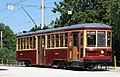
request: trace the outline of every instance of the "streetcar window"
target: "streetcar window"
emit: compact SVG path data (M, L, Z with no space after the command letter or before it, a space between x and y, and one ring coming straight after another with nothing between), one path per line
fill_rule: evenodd
M21 37L21 49L23 49L23 45L22 41L23 41Z
M96 45L96 31L87 31L87 46L90 47L95 47Z
M21 44L21 39L18 39L18 50L22 48L20 48L21 46L20 47Z
M29 49L29 44L30 46L29 42L30 44L29 37L27 37L27 49Z
M23 38L23 49L25 49L25 38Z
M80 36L81 40L80 38L81 45L83 45L83 31L81 31Z
M36 39L34 35L33 40L33 48L36 48Z
M21 38L22 42L21 40L22 46L21 50L22 49L24 49L24 38Z
M65 47L69 46L68 45L68 33L65 33Z
M73 33L73 37L74 41L72 42L74 42L74 46L78 46L78 32L74 32L76 33Z
M32 46L33 42L32 41L32 37L30 37L30 49L34 48Z
M51 37L51 47L54 47L54 34L52 34Z
M67 47L68 39L68 34L66 33L61 33L59 34L53 34L47 35L47 48L56 47Z
M25 49L27 49L27 38L25 38Z
M56 39L55 37L56 41L55 39L56 43L56 47L59 47L59 34L56 34Z
M38 48L42 47L41 46L41 39L40 41L41 37L39 35L38 37Z
M47 35L47 48L50 48L50 35Z
M63 33L61 33L60 36L60 47L63 47Z
M100 47L104 47L106 45L106 41L104 40L106 40L105 35L105 31L98 31L97 34L98 34L97 41L97 46Z
M112 36L111 38L111 32L108 31L107 34L107 47L110 47L111 45L111 40Z

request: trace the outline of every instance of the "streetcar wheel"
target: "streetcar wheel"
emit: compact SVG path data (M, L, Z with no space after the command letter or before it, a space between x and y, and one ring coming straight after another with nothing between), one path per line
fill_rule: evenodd
M31 61L25 61L25 65L26 67L30 67L31 65Z

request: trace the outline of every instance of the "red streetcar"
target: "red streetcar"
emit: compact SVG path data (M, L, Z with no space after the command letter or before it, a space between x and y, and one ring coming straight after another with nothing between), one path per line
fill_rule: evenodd
M17 40L16 47L16 58L18 61L22 61L24 62L26 66L36 65L45 66L50 66L60 68L81 67L86 68L90 68L100 64L103 65L108 65L112 62L112 58L111 54L112 50L112 28L109 26L104 24L94 23L88 23L84 24L80 24L62 27L44 30L34 31L36 32L31 32L20 34L17 35Z

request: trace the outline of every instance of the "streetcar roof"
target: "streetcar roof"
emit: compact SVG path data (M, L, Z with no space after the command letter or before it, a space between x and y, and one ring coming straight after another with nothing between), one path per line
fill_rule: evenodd
M82 28L104 28L111 29L112 27L104 24L98 23L87 23L85 24L79 24L68 26L55 28L43 30L39 30L34 32L26 32L28 33L17 34L17 36L22 36L34 34L42 33L51 32L65 30L75 29Z

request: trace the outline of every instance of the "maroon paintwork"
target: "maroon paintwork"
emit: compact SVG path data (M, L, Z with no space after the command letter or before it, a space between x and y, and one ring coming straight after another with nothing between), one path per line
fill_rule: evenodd
M95 61L93 60L98 61L104 60L102 61L109 60L109 61L113 59L112 58L111 56L88 56L83 59L88 60L90 60Z
M86 49L86 57L83 59L90 60L112 60L111 54L109 54L113 51L110 49L104 49L100 48L102 49L96 48L89 48L91 49L87 48ZM101 49L104 50L104 54L102 56L100 53Z
M20 50L22 51L17 51L16 54L16 59L19 60L30 60L32 64L36 64L36 50Z
M67 60L67 49L47 49L46 52L46 65L51 65L53 60Z

